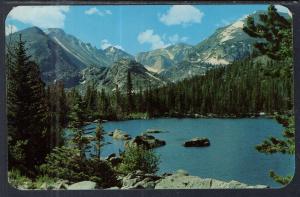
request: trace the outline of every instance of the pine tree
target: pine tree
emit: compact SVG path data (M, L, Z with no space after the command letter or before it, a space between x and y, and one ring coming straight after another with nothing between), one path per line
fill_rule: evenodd
M132 112L133 110L133 96L132 92L133 90L131 77L131 73L128 69L127 76L127 112L128 114Z
M86 94L85 92L84 100L86 104L86 109L89 111L96 111L96 107L97 103L96 105L97 97L97 91L94 84L89 84L87 87Z
M116 87L115 90L115 112L118 114L122 113L122 109L121 96L118 85L117 83L115 86Z
M52 147L48 142L48 141L51 136L49 129L49 119L48 106L46 101L45 86L40 77L38 65L28 59L31 57L26 54L25 42L22 41L21 34L20 38L16 46L15 51L16 56L12 58L8 66L9 70L7 78L8 80L8 99L7 103L8 115L9 154L9 167L19 168L22 171L30 176L34 174L36 166L41 164L44 161L45 157L50 151Z
M101 154L101 147L105 144L103 143L104 139L104 131L103 127L101 123L98 123L98 124L95 131L95 138L96 144L95 149L97 150L95 150L97 158L100 158Z
M79 93L75 90L73 90L73 104L71 107L69 117L70 122L70 126L74 134L72 140L77 147L80 151L81 158L84 159L85 157L85 152L90 141L84 134L84 129L83 129L85 117L84 108L84 103Z
M274 5L268 7L268 12L265 14L261 14L259 15L261 23L254 24L256 23L253 17L248 17L246 24L243 29L246 33L252 37L259 38L266 40L266 41L259 42L254 45L261 53L269 56L270 58L280 60L285 59L292 56L292 25L291 20L287 19L279 14L276 9Z
M63 145L64 143L63 134L63 130L67 125L67 121L68 121L67 117L68 109L67 103L63 82L59 81L53 84L49 85L48 84L47 93L47 101L49 108L50 123L49 128L52 135L51 139L49 141L52 145L59 146Z

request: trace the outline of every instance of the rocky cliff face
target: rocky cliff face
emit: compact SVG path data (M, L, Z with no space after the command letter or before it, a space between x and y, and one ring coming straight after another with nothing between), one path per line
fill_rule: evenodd
M139 53L136 57L136 61L140 62L142 64L150 71L154 72L159 73L171 67L184 60L187 56L192 48L192 46L186 44L180 43L182 44L178 44L170 46L166 48L154 50L152 51Z
M210 64L215 65L226 65L236 60L240 60L246 57L250 56L253 50L253 45L257 40L248 36L243 30L244 25L245 21L244 19L222 28L219 28L214 34L202 42L195 46L195 51L190 56L189 61L192 63L201 62Z
M105 56L109 59L110 63L111 64L121 59L129 59L134 60L134 57L131 55L127 53L122 50L112 46L109 47L104 50Z
M62 48L76 59L86 66L83 67L86 67L91 65L100 66L98 67L104 66L108 66L111 62L111 61L106 55L104 51L95 47L94 47L89 43L85 43L73 36L65 33L62 29L56 28L50 28L46 30L45 29L45 33L55 42Z
M244 17L227 26L218 29L210 36L195 46L181 45L175 45L165 48L138 54L136 60L145 65L147 69L157 72L162 76L174 82L197 75L203 75L209 69L221 66L225 66L235 61L241 60L251 55L254 51L253 44L257 42L261 42L265 41L250 37L243 31L243 27L246 21L246 17ZM261 10L250 15L259 23L259 15L263 13ZM280 13L286 17L290 17L286 14Z
M26 42L26 46L28 49L28 55L31 55L31 59L39 64L42 75L42 79L47 83L52 83L53 81L60 80L64 81L65 87L73 87L79 85L82 77L82 70L91 67L96 67L103 71L103 67L108 67L115 61L122 58L134 59L132 56L121 50L112 47L105 50L98 49L92 46L88 43L83 42L74 36L67 34L62 30L57 28L51 28L44 31L37 27L31 27L12 34L6 37L6 42L13 46L19 39L19 35L22 35L22 40Z
M66 87L76 86L80 77L79 71L86 66L83 62L76 58L71 54L54 41L45 33L40 29L36 27L32 27L15 33L8 37L6 37L6 42L13 46L19 39L19 35L22 34L22 40L26 42L26 46L28 49L27 54L31 55L31 59L37 62L40 68L42 75L42 79L46 82L51 82L55 80L61 80L65 82Z
M91 83L91 82L96 84L98 89L103 89L101 88L107 89L113 92L118 84L119 91L126 91L127 79L127 73L130 71L133 88L136 89L147 87L159 86L163 85L167 83L166 81L156 74L149 71L142 65L133 60L127 59L120 59L107 68L103 68L91 67L85 69L81 72L82 74L81 85L85 85Z

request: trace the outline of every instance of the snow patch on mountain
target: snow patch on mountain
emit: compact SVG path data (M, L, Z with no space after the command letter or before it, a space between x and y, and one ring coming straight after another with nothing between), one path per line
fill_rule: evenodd
M152 74L148 72L146 72L147 75L154 79L164 83L165 85L165 82L160 79L161 78L156 77Z
M163 69L161 69L159 68L146 65L144 66L148 71L156 73L160 73L161 72L165 70Z
M222 32L220 36L223 38L219 41L221 42L224 42L229 40L234 39L233 33L234 34L238 29L242 29L244 25L244 22L242 21L238 21L234 23L227 28Z
M206 58L205 63L208 63L214 65L227 65L231 62L228 62L228 61L224 59L210 58L208 59L207 60Z

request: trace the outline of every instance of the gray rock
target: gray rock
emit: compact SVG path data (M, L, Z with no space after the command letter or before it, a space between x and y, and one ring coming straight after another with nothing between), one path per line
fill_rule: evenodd
M118 129L117 129L113 132L113 136L112 137L117 140L130 140L131 138L131 136L123 131L122 131Z
M105 188L108 190L117 190L121 188L114 186L116 187Z
M130 173L124 177L122 178L121 183L122 181L122 185L121 189L154 189L156 182L158 179L162 178L154 174L146 174L139 170L135 172L134 173Z
M145 180L139 182L134 185L134 188L141 189L154 189L155 187L155 183L154 181L150 181L146 179L143 179Z
M122 162L122 159L119 157L114 157L112 158L111 158L108 160L111 164L112 166L116 166Z
M83 181L81 182L80 182L73 184L68 187L68 190L91 190L96 188L96 183L91 181Z
M117 154L114 153L110 154L109 157L108 155L106 160L110 160L112 158L116 157L116 155Z
M183 146L188 147L202 147L209 146L210 144L210 142L208 138L201 138L197 137L192 139L188 141L186 141L183 145Z
M148 129L144 132L142 133L145 134L152 134L163 133L167 133L167 131L163 131L158 129Z
M190 175L189 174L188 172L182 169L180 169L176 171L176 174L186 176Z
M154 137L154 136L143 134L145 135L137 136L133 139L125 143L125 146L129 146L136 145L141 146L147 149L150 149L160 147L166 145L166 142L164 140L160 140Z
M155 189L232 189L253 188L267 188L267 186L262 185L250 186L246 184L238 182L239 181L233 181L227 182L209 178L201 178L196 176L192 176L186 175L185 173L179 172L181 173L176 173L172 175L167 176L163 178L156 182Z

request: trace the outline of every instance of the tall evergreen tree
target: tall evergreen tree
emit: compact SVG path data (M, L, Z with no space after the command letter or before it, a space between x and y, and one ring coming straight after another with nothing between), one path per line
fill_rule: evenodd
M83 129L85 117L84 108L84 103L82 99L80 94L75 90L73 90L73 104L71 107L69 117L70 122L70 126L73 132L73 136L72 140L77 147L80 151L81 158L84 159L85 157L85 152L90 141L89 140L84 134L84 129Z
M64 144L63 134L63 130L67 125L68 117L67 119L68 108L67 103L63 82L59 81L53 84L49 85L47 89L47 98L49 109L50 123L49 127L51 134L52 132L51 139L50 138L49 141L53 146L60 146Z
M87 87L85 94L84 99L86 105L86 109L89 111L96 111L97 105L97 91L94 84L89 84Z
M127 76L127 112L128 114L132 112L133 110L134 105L133 102L133 87L131 77L131 73L128 69Z
M98 123L98 124L95 131L95 140L96 144L95 149L97 150L95 150L97 158L100 158L101 154L101 147L105 144L103 143L104 139L104 131L103 127L101 123Z
M46 101L45 86L40 77L38 65L28 59L31 57L26 54L25 42L22 41L21 34L20 38L16 46L15 51L16 56L13 61L12 60L8 66L9 70L7 78L8 80L7 102L8 118L9 152L9 167L19 168L26 174L33 175L35 171L35 167L43 162L46 156L52 148L48 141L51 136L49 129L49 123L48 106Z
M115 86L115 110L117 114L118 114L122 113L122 109L121 96L118 85L117 83Z

